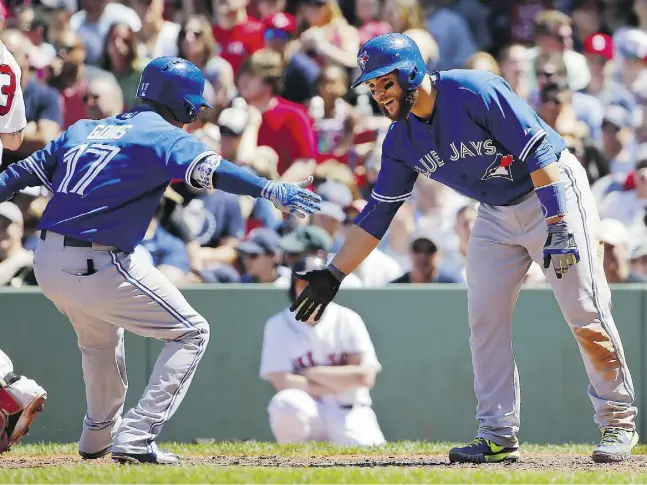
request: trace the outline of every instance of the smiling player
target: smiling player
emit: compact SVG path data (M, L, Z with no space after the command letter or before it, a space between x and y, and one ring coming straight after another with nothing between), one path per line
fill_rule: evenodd
M562 311L578 343L590 382L589 393L602 437L591 458L598 463L627 460L638 439L635 423L634 389L618 332L610 311L610 293L599 254L600 243L595 235L599 217L584 169L568 149L563 139L540 119L500 76L477 70L454 70L428 73L416 44L403 34L387 34L370 39L359 51L358 63L362 73L352 87L366 83L383 113L393 121L383 144L382 166L370 200L348 233L344 245L326 268L299 275L310 283L292 305L297 320L306 321L315 311L317 319L335 296L344 277L353 271L379 243L400 206L410 195L419 174L437 180L480 203L467 254L468 308L479 428L476 439L464 447L453 448L449 455L450 461L479 463L518 459L520 415L519 381L511 343L511 319L522 281L533 260L542 265Z

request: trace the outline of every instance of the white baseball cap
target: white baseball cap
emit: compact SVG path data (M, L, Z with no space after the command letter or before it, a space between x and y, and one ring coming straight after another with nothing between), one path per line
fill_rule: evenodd
M598 230L598 236L601 241L610 245L615 246L621 245L623 244L630 245L631 239L628 228L621 222L617 220L608 218L601 221Z
M21 226L24 222L22 213L18 206L11 202L2 202L0 205L0 216L4 217L10 220L11 222L21 224Z

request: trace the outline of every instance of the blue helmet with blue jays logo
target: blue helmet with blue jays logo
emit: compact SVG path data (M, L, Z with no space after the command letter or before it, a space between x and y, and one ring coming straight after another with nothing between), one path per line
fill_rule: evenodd
M200 69L192 63L182 58L166 56L157 58L148 63L142 73L135 97L156 102L168 107L177 120L186 124L193 122L197 117L202 107L213 108L203 96L205 79Z
M352 86L354 88L365 82L388 74L393 71L397 71L397 77L400 87L405 90L413 90L419 87L427 73L427 69L421 53L417 45L409 36L399 33L390 33L377 36L369 40L359 49L358 64L362 74L356 79Z

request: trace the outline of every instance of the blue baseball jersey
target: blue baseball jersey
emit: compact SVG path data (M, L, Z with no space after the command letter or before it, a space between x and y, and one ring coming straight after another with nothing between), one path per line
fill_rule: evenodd
M0 182L0 199L6 200L17 187L45 185L53 194L37 227L82 240L115 247L130 253L140 243L158 207L162 194L172 179L182 179L191 185L190 174L196 163L211 155L221 158L210 148L194 136L170 124L148 106L142 105L117 116L100 120L80 120L41 150L26 159L10 166L2 175Z
M443 183L469 198L491 205L509 205L534 189L530 173L555 161L567 146L562 137L548 126L523 99L516 95L504 79L487 71L473 70L438 71L430 76L437 93L432 118L423 120L411 114L408 119L392 123L383 143L381 168L369 202L355 222L377 238L382 237L399 206L411 195L415 181L420 174Z

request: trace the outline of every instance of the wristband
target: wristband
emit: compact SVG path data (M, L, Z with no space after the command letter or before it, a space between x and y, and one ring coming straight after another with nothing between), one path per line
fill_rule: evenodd
M554 217L566 215L566 200L564 184L560 181L543 186L537 187L536 186L535 191L539 200L544 218L549 219Z
M346 276L346 274L342 272L334 266L330 264L327 266L327 270L332 273L335 278L341 283Z

